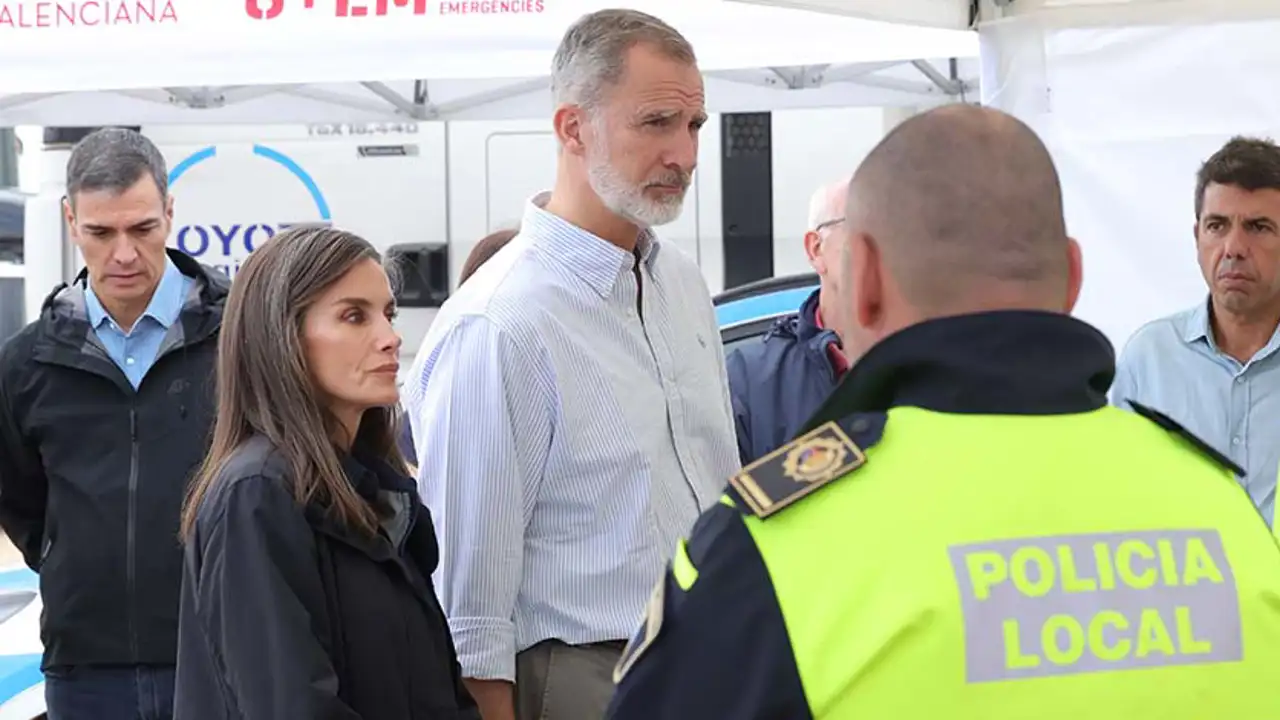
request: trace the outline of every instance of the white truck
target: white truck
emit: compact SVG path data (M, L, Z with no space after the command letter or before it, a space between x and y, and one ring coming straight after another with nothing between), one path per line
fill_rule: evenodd
M383 250L412 251L421 259L419 278L409 278L401 322L406 354L415 352L439 302L447 296L472 245L488 232L518 222L526 199L551 185L555 168L555 141L547 121L457 121L316 125L224 126L150 126L142 130L159 145L169 165L176 212L172 244L207 263L233 271L252 249L285 225L326 221L359 233ZM865 153L910 110L870 108L777 111L771 114L769 154L773 245L771 275L782 276L808 271L801 242L810 194L817 186L851 173ZM697 259L713 292L725 289L725 265L741 259L730 233L726 233L722 190L726 182L720 117L715 115L702 131L698 169L681 219L660 229L660 235ZM27 258L27 317L52 285L70 276L80 265L73 248L66 242L54 263ZM28 201L28 227L45 233L61 231L54 204L47 194ZM69 147L45 147L41 161L42 181L62 180Z

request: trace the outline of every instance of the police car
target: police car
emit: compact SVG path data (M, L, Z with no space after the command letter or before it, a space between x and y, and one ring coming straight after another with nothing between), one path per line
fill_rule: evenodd
M40 607L37 576L24 567L0 567L0 720L33 720L44 717L45 710L43 677L40 668L42 648L39 637Z
M44 716L43 677L40 671L41 650L39 636L40 605L36 575L25 568L0 568L0 720L32 720ZM726 351L745 343L758 341L776 320L796 313L805 298L818 287L817 275L808 274L769 279L730 290L715 297L716 313Z
M819 287L818 275L810 273L762 280L727 291L713 298L722 338L726 353L743 344L759 341L777 319L796 314L806 298Z
M25 568L16 557L11 563L0 549L0 720L31 720L44 717L43 677L40 671L42 649L39 638L40 609L37 576ZM14 190L0 189L0 343L20 328L23 320L21 310L23 268L22 264L23 214L26 196ZM7 542L0 535L0 544Z

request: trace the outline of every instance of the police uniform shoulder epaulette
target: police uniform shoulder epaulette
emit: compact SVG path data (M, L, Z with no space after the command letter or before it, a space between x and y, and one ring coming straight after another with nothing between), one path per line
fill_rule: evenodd
M1162 428L1178 435L1185 439L1195 448L1218 464L1240 477L1246 476L1246 471L1222 453L1202 440L1169 416L1155 409L1131 400L1126 400L1136 414L1150 420Z
M750 464L729 480L730 487L742 502L736 504L740 509L761 518L767 518L824 486L856 470L867 462L865 450L880 440L887 415L883 413L860 413L835 421L828 421Z

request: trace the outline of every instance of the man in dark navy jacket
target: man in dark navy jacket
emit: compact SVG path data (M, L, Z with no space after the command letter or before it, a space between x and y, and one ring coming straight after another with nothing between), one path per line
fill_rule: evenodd
M0 526L39 575L46 704L50 720L168 720L172 718L183 551L178 536L178 522L190 475L206 454L215 412L214 370L221 319L231 283L227 276L168 246L174 209L164 157L150 140L131 130L107 127L84 137L69 156L63 210L69 235L86 266L70 285L59 285L42 304L38 318L0 347Z
M806 253L820 280L820 288L807 298L796 315L778 320L761 341L736 349L726 358L740 458L745 465L790 441L829 395L849 366L840 348L839 328L845 326L843 312L830 298L838 297L848 271L837 228L842 222L848 179L820 188L811 199L808 228L804 240Z

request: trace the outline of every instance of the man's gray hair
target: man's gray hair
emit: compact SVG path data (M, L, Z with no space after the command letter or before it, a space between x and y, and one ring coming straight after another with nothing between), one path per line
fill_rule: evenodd
M103 128L83 137L73 149L67 166L66 183L68 197L72 203L80 192L108 191L117 194L126 191L147 174L154 180L162 199L168 196L168 177L165 160L156 146L138 131L122 128Z
M812 231L817 230L819 225L830 223L844 216L844 211L847 193L851 176L841 180L824 185L815 191L810 200L808 225L807 230Z
M552 91L555 102L592 107L601 101L605 90L619 82L625 71L626 55L631 48L641 44L650 45L669 58L692 65L696 63L696 56L690 43L679 32L659 18L632 9L606 9L584 15L567 30L554 56L552 71Z

